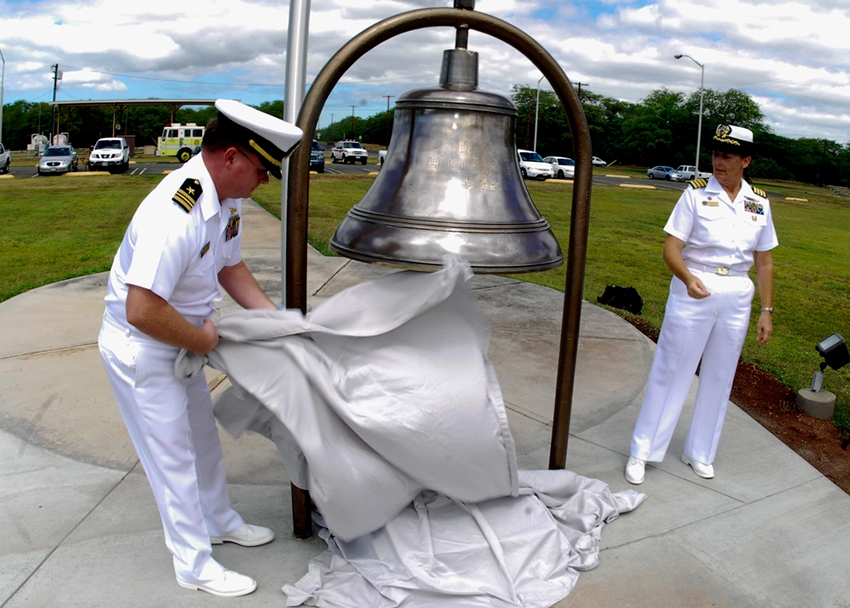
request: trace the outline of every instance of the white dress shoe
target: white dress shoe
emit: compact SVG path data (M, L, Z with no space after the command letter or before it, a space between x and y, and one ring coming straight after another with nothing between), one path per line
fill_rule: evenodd
M691 466L695 474L706 479L711 479L715 476L713 466L712 464L705 464L698 462L683 454L682 457L682 462Z
M224 570L220 576L212 581L205 583L193 583L181 581L178 577L177 581L178 585L187 589L204 591L216 596L225 597L237 597L249 594L257 589L257 584L255 580L250 577L228 570Z
M637 458L633 456L630 456L625 469L625 477L629 483L636 485L643 483L645 476L645 465L646 461Z
M242 526L227 534L220 536L214 536L210 537L211 544L215 545L229 542L248 547L253 547L263 545L272 541L275 537L274 532L268 528L249 524L243 524Z

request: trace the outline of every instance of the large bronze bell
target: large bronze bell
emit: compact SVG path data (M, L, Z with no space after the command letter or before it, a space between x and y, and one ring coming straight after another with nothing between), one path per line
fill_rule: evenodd
M395 106L393 134L385 162L370 190L339 225L329 245L338 253L357 260L426 270L440 268L445 253L457 253L468 261L475 273L522 273L558 267L564 260L557 240L531 200L520 173L515 142L517 108L504 96L477 90L477 54L460 48L444 51L440 87L408 91L400 96Z

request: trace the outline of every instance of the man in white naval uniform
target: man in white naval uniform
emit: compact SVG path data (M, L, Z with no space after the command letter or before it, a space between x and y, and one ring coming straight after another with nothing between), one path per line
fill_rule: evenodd
M773 293L774 289L772 249L778 245L769 202L764 192L751 187L743 178L744 169L750 165L753 134L749 129L720 124L712 140L714 174L708 180L700 179L692 181L677 203L665 227L664 259L673 274L668 301L645 396L633 434L625 475L631 484L644 482L645 463L663 461L700 360L700 377L694 412L681 459L699 476L708 479L715 477L713 465L740 352L748 329L755 288L747 273L755 263L761 304L757 327L757 343L765 345L772 333Z
M251 578L226 569L211 556L211 545L230 542L252 547L273 541L274 534L270 529L245 523L230 503L208 385L203 373L188 381L176 379L173 366L181 348L203 355L217 346L218 336L213 320L222 287L245 308L275 308L275 304L265 294L241 258L241 199L250 195L271 173L280 178L280 162L296 147L301 137L300 129L233 100L217 100L218 116L208 125L200 154L166 177L140 204L123 238L110 273L99 347L116 401L154 493L179 586L230 598L254 592L258 584Z

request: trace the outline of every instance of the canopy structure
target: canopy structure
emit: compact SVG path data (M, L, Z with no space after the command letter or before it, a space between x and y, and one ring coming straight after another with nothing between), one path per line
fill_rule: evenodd
M63 101L53 101L48 103L57 108L57 134L60 130L58 124L60 123L61 109L65 107L106 106L112 106L113 114L113 131L111 135L115 136L115 116L126 108L134 106L164 106L170 110L170 122L174 123L174 117L177 110L185 106L211 106L215 104L216 99L159 99L154 98L150 99L93 100Z

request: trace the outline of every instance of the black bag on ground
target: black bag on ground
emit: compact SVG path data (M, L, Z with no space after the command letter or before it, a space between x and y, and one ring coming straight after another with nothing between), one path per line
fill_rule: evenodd
M643 304L643 300L634 287L623 287L615 285L607 285L603 294L596 299L598 303L627 311L637 315L641 314Z

